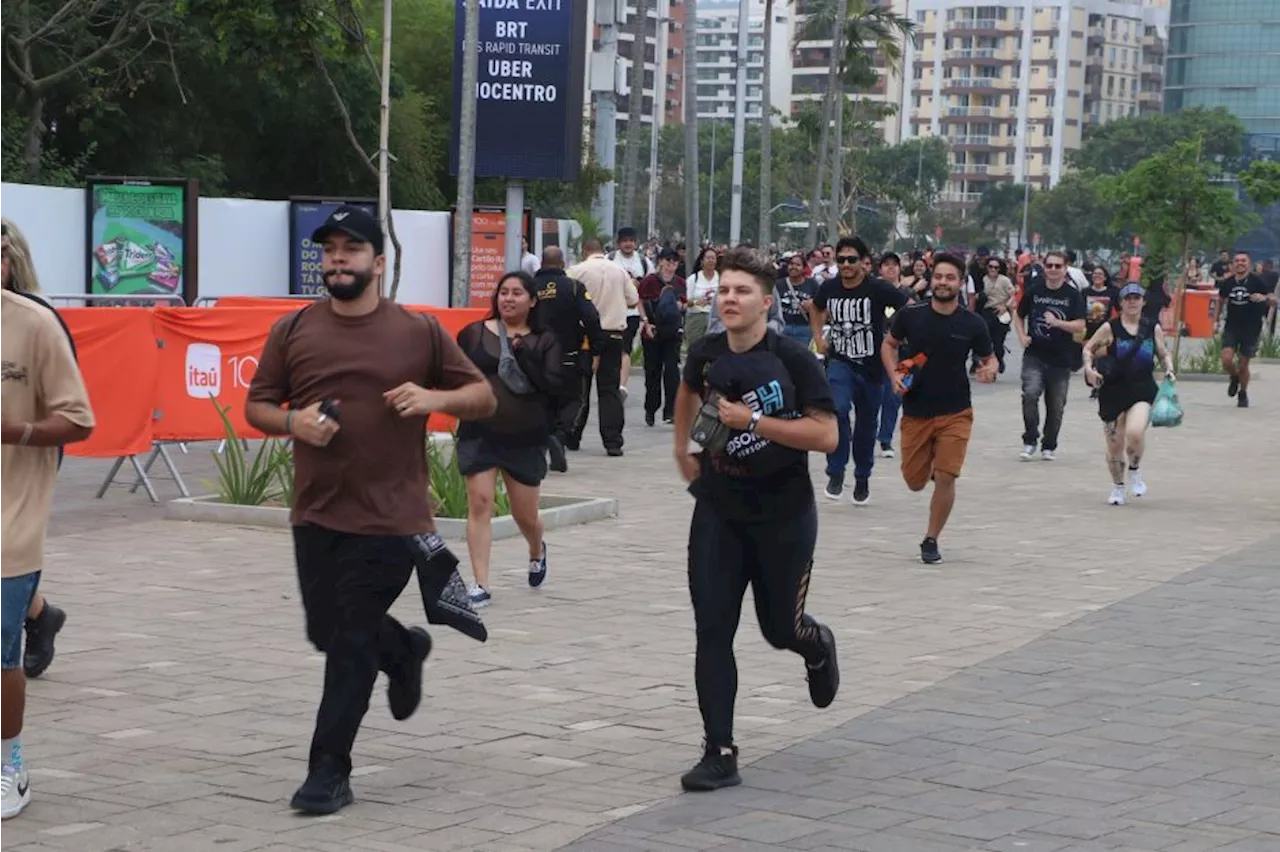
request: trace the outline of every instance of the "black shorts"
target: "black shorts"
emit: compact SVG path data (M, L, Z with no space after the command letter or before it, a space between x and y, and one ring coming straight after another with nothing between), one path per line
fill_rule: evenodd
M640 316L628 316L626 319L626 327L623 338L623 345L624 353L629 355L633 352L634 348L635 339L639 329L641 321Z
M545 445L523 446L506 446L487 437L458 438L455 450L460 471L465 477L497 468L516 482L529 487L538 487L549 471Z
M1112 423L1125 413L1135 404L1140 402L1153 403L1157 393L1156 381L1152 378L1145 381L1124 381L1113 384L1104 382L1098 393L1099 417L1105 423Z
M1223 350L1233 350L1242 357L1251 358L1256 355L1261 334L1261 326L1249 333L1226 327L1223 332Z

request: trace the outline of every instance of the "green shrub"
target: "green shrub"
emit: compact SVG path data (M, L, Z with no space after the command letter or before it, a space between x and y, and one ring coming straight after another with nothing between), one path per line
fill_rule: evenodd
M1221 364L1222 338L1221 334L1216 334L1211 338L1207 340L1198 354L1186 357L1185 361L1180 355L1178 368L1180 372L1199 374L1221 374L1223 370Z
M426 449L430 479L430 494L434 512L437 516L447 518L466 519L468 511L466 481L458 466L457 455L457 438L456 433L451 436L451 448L448 453L428 436ZM510 500L499 477L494 503L494 516L510 515Z
M1257 357L1267 359L1280 359L1280 334L1266 334L1264 333L1260 339Z
M258 506L278 496L277 452L276 448L279 442L271 438L265 439L252 456L246 451L227 414L231 407L220 406L215 397L211 396L211 401L217 410L224 427L225 444L222 453L214 453L214 459L218 469L217 494L221 502L235 505Z

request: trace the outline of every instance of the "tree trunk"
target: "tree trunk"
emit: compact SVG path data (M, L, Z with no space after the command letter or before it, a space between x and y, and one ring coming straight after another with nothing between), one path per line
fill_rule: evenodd
M1187 270L1190 258L1191 239L1190 235L1184 235L1181 253L1181 260L1182 270L1176 279L1172 301L1173 319L1173 338L1171 359L1175 370L1179 369L1179 358L1180 342L1182 337L1181 330L1187 282Z
M689 258L695 257L701 246L699 223L700 182L696 76L697 72L697 0L686 0L686 25L684 55L684 74L685 156L683 166L686 224L685 239Z
M828 240L834 242L838 240L843 185L842 161L843 137L843 117L846 100L843 82L836 73L834 77L836 83L837 101L834 107L834 144L832 152L831 193L831 205L828 211ZM844 54L844 37L847 24L848 6L847 0L838 0L833 39L832 56L833 62L832 69L837 71ZM829 80L833 76L829 71Z
M636 219L636 200L639 165L639 151L641 138L644 71L646 44L648 1L636 0L636 13L631 21L629 29L632 35L631 56L631 77L628 98L628 117L623 169L623 194L621 215L622 225L634 226ZM655 75L654 87L660 84Z
M824 100L819 145L819 149L814 188L810 196L809 211L809 222L806 240L806 248L811 250L818 245L818 221L825 189L825 169L828 159L830 136L831 111L835 95L829 87Z
M773 34L774 0L766 0L763 39L763 70L761 109L761 147L759 212L757 234L757 245L767 249L771 238L771 158L772 154L771 99L771 50Z
M43 121L43 112L44 100L43 95L30 91L26 93L30 100L26 143L24 151L25 173L26 180L31 183L38 183L40 178L43 147L43 135L45 128Z

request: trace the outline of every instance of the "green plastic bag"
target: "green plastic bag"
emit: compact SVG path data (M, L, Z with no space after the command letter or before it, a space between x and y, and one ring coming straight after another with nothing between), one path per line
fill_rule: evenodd
M1152 407L1151 417L1152 425L1156 427L1176 427L1182 424L1183 416L1183 409L1179 401L1174 381L1166 377L1160 385Z

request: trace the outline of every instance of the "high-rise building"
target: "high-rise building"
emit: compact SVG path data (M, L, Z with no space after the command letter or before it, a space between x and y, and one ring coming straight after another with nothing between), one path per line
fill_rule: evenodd
M1027 183L1044 188L1055 186L1067 169L1067 154L1081 145L1083 126L1138 114L1155 106L1150 93L1159 91L1161 75L1159 60L1168 11L1155 4L1114 0L1016 0L979 6L974 0L910 0L910 15L918 30L916 44L908 45L906 64L912 80L903 93L904 139L916 135L940 135L949 141L952 176L942 200L964 206L976 204L986 186L996 183Z
M1165 111L1173 112L1193 107L1225 107L1242 120L1255 148L1275 150L1280 139L1280 0L1172 0L1170 15L1170 35L1164 95Z
M663 117L657 124L682 121L684 92L683 71L685 37L684 0L646 0L646 21L641 69L644 76L642 88L641 122L646 128L654 122L656 107L661 107ZM618 5L617 43L619 92L617 100L617 132L619 140L624 137L628 118L630 85L634 68L633 55L635 40L631 23L638 10L636 0L626 0ZM599 27L594 24L596 3L610 0L588 0L587 13L593 36L592 50L599 50ZM589 83L584 89L584 113L590 122L592 111L592 95ZM658 78L664 82L664 89L661 93L653 86ZM586 72L590 75L590 62Z
M738 36L739 10L737 0L700 0L697 11L697 106L699 119L730 120L734 119L738 60ZM771 108L785 115L789 109L791 81L788 58L792 34L789 11L784 3L774 2L774 17L768 61L771 69ZM764 69L766 60L764 46L765 3L761 0L748 0L748 48L745 101L747 121L759 120L761 116Z
M826 96L832 40L829 34L814 33L815 38L806 38L795 43L791 56L790 105L793 116L804 102L821 102ZM884 56L872 46L866 46L872 53L873 64L878 74L877 83L868 90L863 91L844 86L846 97L897 105L901 102L903 87L903 67L894 67L886 61ZM799 36L804 33L814 4L812 0L794 0L795 17L794 32ZM896 141L901 134L901 114L896 111L881 120L886 141ZM872 4L888 8L900 15L907 16L909 6L914 9L918 0L876 0Z

